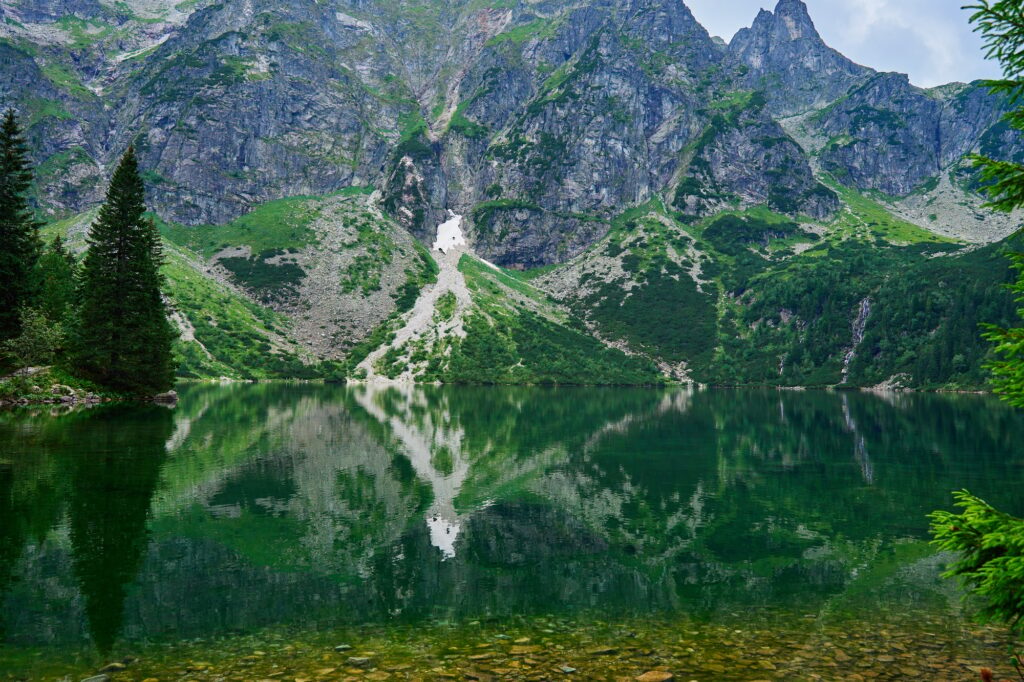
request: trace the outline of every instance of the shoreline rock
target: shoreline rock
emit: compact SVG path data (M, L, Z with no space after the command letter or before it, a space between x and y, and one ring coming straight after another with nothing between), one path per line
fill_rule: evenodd
M162 405L167 405L174 406L179 400L177 392L173 390L155 395L152 399L152 402Z

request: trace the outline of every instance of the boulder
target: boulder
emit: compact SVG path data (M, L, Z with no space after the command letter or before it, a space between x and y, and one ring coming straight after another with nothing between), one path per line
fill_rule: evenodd
M166 405L175 405L178 401L178 395L174 390L158 394L153 397L153 402Z

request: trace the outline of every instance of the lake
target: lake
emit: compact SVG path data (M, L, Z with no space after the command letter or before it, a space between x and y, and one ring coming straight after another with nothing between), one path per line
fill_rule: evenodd
M950 507L952 490L966 488L1012 513L1024 514L1024 415L984 396L735 390L324 386L291 384L182 385L177 408L113 404L74 411L23 409L0 414L0 677L83 679L112 661L128 668L114 679L428 680L437 679L627 679L664 669L680 679L972 679L983 664L1006 674L1007 633L975 625L956 585L939 577L945 561L927 544L928 511Z

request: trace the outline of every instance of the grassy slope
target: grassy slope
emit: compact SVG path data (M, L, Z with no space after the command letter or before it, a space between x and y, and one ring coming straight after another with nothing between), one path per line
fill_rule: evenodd
M659 382L657 368L648 361L605 346L591 336L579 322L557 307L538 289L502 271L498 271L469 256L463 256L460 267L472 294L476 308L466 321L467 337L454 346L448 367L437 375L440 380L457 383L603 384L642 384Z
M830 224L816 226L759 208L722 214L693 225L682 224L658 201L627 211L616 221L609 235L581 258L553 272L525 273L518 277L551 286L568 273L572 273L565 301L577 306L604 336L623 340L633 348L670 363L686 362L694 379L709 383L771 385L832 385L841 383L844 357L852 345L853 323L864 298L872 304L864 338L850 365L849 384L870 386L897 377L902 384L928 388L973 388L983 386L987 345L979 339L979 322L1007 323L1013 318L1013 303L1001 286L1011 278L1003 253L1008 244L993 245L971 252L961 252L959 244L894 217L869 197L842 189L844 209ZM609 259L622 271L600 280ZM689 273L699 261L699 287Z
M166 261L163 270L167 280L168 298L174 310L187 318L193 338L187 333L176 343L176 351L180 359L179 376L195 378L245 378L310 377L316 374L303 363L300 349L287 338L287 321L282 316L252 302L236 291L206 276L195 255L172 243L164 241ZM50 239L57 234L63 235L75 250L85 249L84 237L95 212L89 212L46 226L43 230L44 238Z

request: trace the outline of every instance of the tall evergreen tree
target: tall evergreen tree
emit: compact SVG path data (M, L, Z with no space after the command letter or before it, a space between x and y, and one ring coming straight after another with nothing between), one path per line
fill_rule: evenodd
M154 223L145 217L144 185L139 173L134 149L129 147L113 176L105 201L88 236L89 249L82 264L79 285L80 304L73 334L73 364L84 375L112 389L150 395L165 390L172 385L174 374L172 347L175 333L168 319L161 294L163 278L159 270L163 258L160 238Z
M34 272L40 249L37 224L29 207L28 192L33 179L26 145L14 110L9 108L0 123L0 340L14 338L20 331L20 315L22 307L32 304Z

